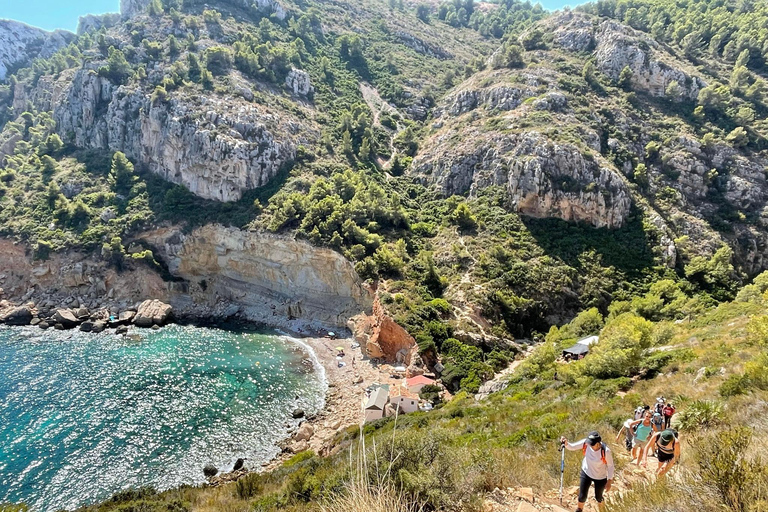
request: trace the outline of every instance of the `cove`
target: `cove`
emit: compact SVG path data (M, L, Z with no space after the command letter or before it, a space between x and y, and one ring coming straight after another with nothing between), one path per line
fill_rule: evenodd
M70 509L100 500L129 487L151 486L159 490L204 481L202 467L210 463L222 470L230 470L236 459L243 456L252 468L280 453L276 443L287 435L287 425L296 425L290 414L297 407L311 414L323 409L327 386L323 370L310 349L296 340L272 332L230 331L221 329L174 325L158 330L136 330L134 336L120 337L109 332L90 334L79 332L0 327L0 502L22 502L39 512Z

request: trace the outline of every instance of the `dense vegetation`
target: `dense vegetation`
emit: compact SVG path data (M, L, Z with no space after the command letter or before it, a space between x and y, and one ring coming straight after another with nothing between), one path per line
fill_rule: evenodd
M622 498L612 497L611 510L636 510L639 506L683 511L760 510L768 480L768 462L758 447L765 443L764 419L768 369L768 318L763 314L768 280L764 273L756 284L741 289L738 299L696 315L684 323L651 322L632 312L613 311L605 318L595 309L586 310L562 328L553 327L544 341L515 372L506 389L479 403L463 392L435 411L385 419L339 434L340 454L325 459L306 452L297 455L275 472L250 475L227 487L212 489L181 489L158 494L150 490L124 492L104 503L83 510L104 512L141 506L143 510L191 510L200 506L238 510L344 510L351 506L370 506L380 492L401 495L393 510L407 510L406 504L415 504L425 510L483 510L483 498L496 488L530 486L539 494L559 486L559 455L555 446L560 434L573 438L598 428L614 451L620 481L634 482ZM655 484L631 479L624 449L611 438L636 406L661 394L674 401L679 411L672 425L680 431L683 459L674 476ZM558 353L583 334L600 331L601 339L595 350L579 362L567 363L556 360ZM578 465L570 457L566 466L566 485L577 481ZM370 485L374 496L358 496Z

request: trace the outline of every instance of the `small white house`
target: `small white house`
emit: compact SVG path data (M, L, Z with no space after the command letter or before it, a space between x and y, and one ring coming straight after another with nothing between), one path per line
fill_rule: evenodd
M419 410L419 401L418 396L401 387L399 388L394 388L390 395L390 402L394 406L399 408L402 413L411 413Z
M420 393L423 387L427 385L434 385L436 381L422 375L418 375L410 378L405 379L404 386L412 393L416 394Z
M364 407L365 417L365 422L374 421L383 418L385 407L388 401L389 390L389 386L383 385L372 390Z

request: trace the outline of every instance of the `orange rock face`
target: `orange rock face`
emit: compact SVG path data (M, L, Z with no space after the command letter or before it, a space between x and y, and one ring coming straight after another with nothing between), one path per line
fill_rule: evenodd
M383 360L390 363L400 363L406 366L410 364L412 350L416 345L414 338L402 327L397 324L391 317L387 315L377 296L374 302L371 315L359 315L353 319L350 326L358 342L365 347L369 357Z

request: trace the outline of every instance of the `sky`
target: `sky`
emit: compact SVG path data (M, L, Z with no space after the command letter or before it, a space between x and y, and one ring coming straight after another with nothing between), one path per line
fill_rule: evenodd
M86 14L99 14L119 11L119 0L0 0L0 18L11 19L48 30L63 29L72 31L76 30L79 17ZM544 7L551 10L559 9L567 5L577 5L586 0L539 0Z

